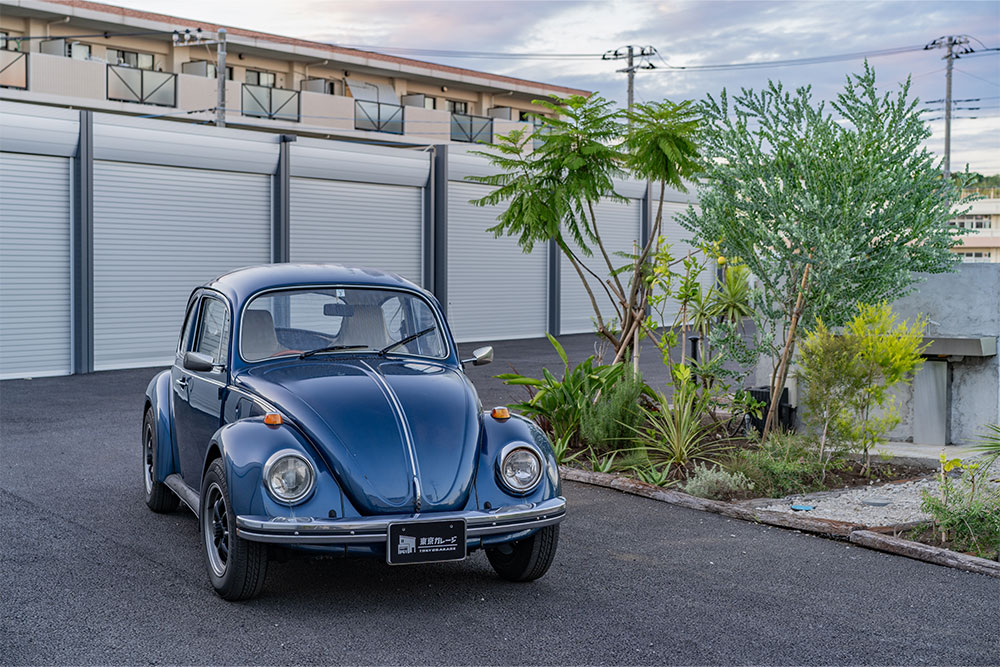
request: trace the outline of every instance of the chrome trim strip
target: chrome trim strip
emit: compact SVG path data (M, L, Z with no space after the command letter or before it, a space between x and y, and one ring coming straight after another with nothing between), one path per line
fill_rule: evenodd
M244 396L250 400L258 404L265 412L280 413L283 417L287 417L287 416L271 404L262 399L258 396L233 384L228 384L227 388Z
M184 482L179 474L174 473L167 476L164 481L168 488L197 516L198 514L198 506L200 501L198 493Z
M420 478L414 442L407 417L398 396L379 371L362 358L359 362L359 367L367 369L366 373L378 386L391 405L394 413L409 456L414 487L414 494L415 512L420 512L422 494L421 489Z
M238 516L236 520L238 536L251 541L297 544L370 544L386 541L389 523L465 519L467 523L467 536L474 537L517 532L557 524L566 517L566 498L558 497L536 504L505 507L492 512L479 511L430 513L407 515L388 515L364 519L336 520L304 517L291 519L250 516Z

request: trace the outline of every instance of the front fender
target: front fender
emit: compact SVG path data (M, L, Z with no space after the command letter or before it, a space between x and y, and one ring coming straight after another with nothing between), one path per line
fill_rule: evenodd
M513 415L508 419L502 421L493 418L488 411L483 416L483 426L476 486L478 505L481 510L487 501L494 508L513 504L539 502L553 498L561 495L561 484L556 459L547 436L531 421L519 415ZM533 445L542 453L545 470L541 481L536 489L525 495L516 495L507 490L497 479L496 470L497 458L501 450L511 442L525 442Z
M172 405L170 387L170 370L164 370L153 377L146 389L146 401L152 407L156 439L157 451L155 456L156 466L154 472L154 481L163 482L167 476L180 470L177 464L178 459L172 426Z
M213 438L213 442L223 460L233 513L243 515L334 517L357 516L353 509L346 505L342 491L323 460L299 431L289 424L274 426L265 424L262 417L254 417L227 424L218 430ZM311 462L316 473L315 489L304 502L291 506L278 502L268 493L263 480L263 466L274 453L286 449L293 450ZM209 457L214 455L211 447Z

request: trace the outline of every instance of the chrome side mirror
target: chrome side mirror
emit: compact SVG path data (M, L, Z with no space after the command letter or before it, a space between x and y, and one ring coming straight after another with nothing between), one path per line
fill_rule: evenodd
M494 351L492 346L484 346L473 351L473 358L461 360L462 365L470 362L475 366L487 365L493 361Z
M214 366L213 359L207 355L202 353L191 351L185 353L183 360L183 368L192 371L200 371L209 372L213 370Z

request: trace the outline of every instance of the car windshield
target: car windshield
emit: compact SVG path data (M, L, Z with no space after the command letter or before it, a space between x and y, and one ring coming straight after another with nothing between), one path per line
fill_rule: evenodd
M250 362L290 355L308 356L325 354L379 352L386 354L402 354L439 358L447 357L445 340L436 316L428 303L417 295L399 290L350 287L330 288L300 288L269 292L253 298L244 308L240 334L240 352L243 359Z

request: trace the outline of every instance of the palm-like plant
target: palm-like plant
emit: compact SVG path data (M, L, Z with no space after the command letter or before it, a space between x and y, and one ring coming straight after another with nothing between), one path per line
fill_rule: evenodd
M647 422L645 428L635 429L634 440L637 445L646 449L653 464L662 464L683 477L686 473L686 466L695 461L717 463L717 459L725 447L709 438L714 425L705 423L704 418L711 406L711 399L708 393L699 391L687 366L679 365L675 367L675 391L671 400L659 392L652 408L642 408Z
M749 271L745 265L729 263L725 270L723 279L714 292L713 315L727 321L735 324L752 314L750 294Z
M986 424L986 432L980 440L980 444L973 449L984 454L983 468L988 469L995 462L1000 459L1000 425L994 424Z

